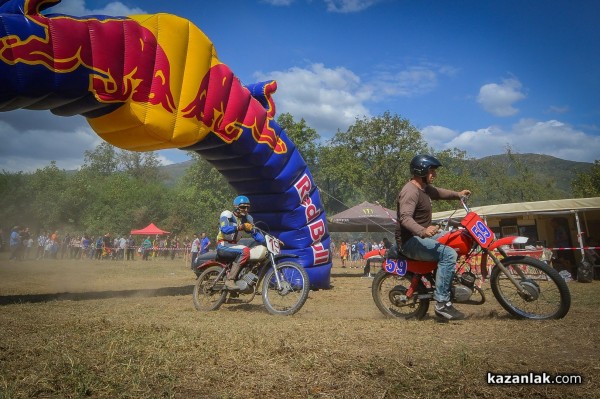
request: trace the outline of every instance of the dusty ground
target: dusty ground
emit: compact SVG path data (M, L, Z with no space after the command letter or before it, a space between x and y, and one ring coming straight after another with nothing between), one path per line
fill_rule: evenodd
M226 305L216 312L200 313L193 308L191 293L195 277L182 260L141 262L83 261L72 260L8 262L6 253L0 254L0 398L151 398L162 397L185 398L480 398L600 398L600 283L569 283L573 298L572 309L564 320L539 322L515 320L507 315L486 288L488 302L481 306L457 306L472 317L462 322L440 323L432 316L423 321L386 320L375 307L370 294L371 279L361 278L362 270L333 267L331 290L312 291L304 308L293 317L274 317L265 312L259 297L247 305ZM584 379L581 385L487 385L486 373L521 373L578 374Z

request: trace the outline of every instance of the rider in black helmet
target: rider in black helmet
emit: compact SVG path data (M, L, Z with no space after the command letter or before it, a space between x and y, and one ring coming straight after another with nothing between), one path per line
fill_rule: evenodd
M432 224L432 200L439 200L458 199L471 193L468 189L457 192L432 186L432 184L437 174L437 168L442 166L441 161L430 155L417 155L411 160L410 167L412 178L402 187L397 200L397 216L396 239L398 246L405 255L413 259L438 262L434 297L436 301L435 312L438 317L450 320L458 320L464 318L463 314L454 308L450 300L450 286L455 270L458 255L454 249L439 243L437 239L442 233L438 233L438 227Z

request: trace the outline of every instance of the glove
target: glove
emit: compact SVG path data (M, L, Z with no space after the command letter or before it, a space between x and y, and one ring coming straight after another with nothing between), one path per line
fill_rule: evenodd
M252 232L253 228L253 225L250 223L244 223L242 224L244 231L245 231L249 233Z

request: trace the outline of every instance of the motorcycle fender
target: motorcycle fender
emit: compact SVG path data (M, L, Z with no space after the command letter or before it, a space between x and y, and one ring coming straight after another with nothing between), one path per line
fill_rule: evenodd
M506 245L519 244L523 244L527 242L528 238L527 237L517 236L507 236L509 237L504 237L493 242L487 249L491 251L499 247Z
M226 264L213 260L209 260L199 265L195 268L196 271L201 273L203 270L211 266L219 266L223 268L226 268Z

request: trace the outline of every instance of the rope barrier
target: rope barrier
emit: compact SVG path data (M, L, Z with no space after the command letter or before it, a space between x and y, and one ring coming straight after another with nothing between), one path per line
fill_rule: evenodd
M593 247L589 246L585 246L583 247L563 247L551 248L547 248L545 249L554 250L578 250L585 249L583 250L592 249L600 249L600 247L597 246Z

